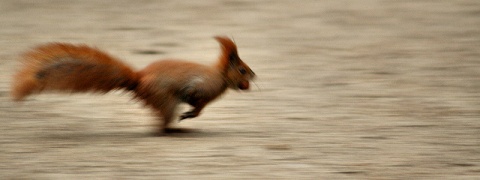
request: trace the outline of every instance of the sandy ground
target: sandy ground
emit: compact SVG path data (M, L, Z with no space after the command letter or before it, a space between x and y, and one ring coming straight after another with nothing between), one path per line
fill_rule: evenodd
M398 1L375 0L355 1L235 1L128 1L37 1L1 0L0 5L0 179L253 179L480 179L480 0ZM83 94L79 95L45 94L31 97L23 103L13 103L9 96L11 77L18 65L18 54L37 44L55 41L82 43L96 46L124 60L139 70L157 59L173 57L211 64L218 55L218 44L211 38L215 35L227 35L233 37L239 46L240 57L251 66L258 76L251 92L230 91L219 100L207 107L201 117L179 123L178 127L189 128L192 132L159 137L151 136L155 129L155 117L126 93L114 92L104 95Z

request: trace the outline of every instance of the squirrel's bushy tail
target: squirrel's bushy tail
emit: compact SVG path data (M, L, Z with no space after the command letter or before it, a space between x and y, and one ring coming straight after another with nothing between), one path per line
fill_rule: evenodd
M82 45L76 45L61 43L53 43L40 46L26 53L21 57L24 64L22 68L14 77L12 88L12 95L15 100L22 100L28 95L46 90L50 90L72 92L85 92L89 91L96 92L107 92L114 89L123 89L132 90L136 88L138 81L137 73L126 64L97 49Z

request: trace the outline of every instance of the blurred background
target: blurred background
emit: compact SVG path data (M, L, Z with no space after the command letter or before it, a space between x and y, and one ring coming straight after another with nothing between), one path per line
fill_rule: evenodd
M10 179L255 179L480 179L480 1L472 0L402 1L380 0L272 1L232 0L178 1L127 0L81 1L42 0L38 1L2 0L0 6L0 178ZM173 57L208 64L215 61L219 53L219 46L212 37L216 35L225 35L233 38L237 44L240 56L257 74L256 86L249 92L230 91L219 100L207 107L200 117L178 123L177 127L188 128L193 132L154 138L156 118L151 112L132 99L131 93L113 92L105 95L85 94L44 94L30 97L23 103L13 103L9 96L11 77L19 66L18 55L36 45L48 42L82 43L98 47L139 69L158 59Z

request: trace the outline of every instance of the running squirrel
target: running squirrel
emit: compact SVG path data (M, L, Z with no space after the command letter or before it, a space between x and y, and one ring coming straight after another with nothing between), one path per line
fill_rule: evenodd
M145 106L150 106L160 119L159 130L160 135L172 129L170 125L175 115L175 110L180 103L186 103L192 106L191 110L180 115L179 120L197 117L205 106L225 92L228 88L236 90L249 90L250 81L254 79L255 73L239 58L236 45L230 38L217 36L214 38L221 44L221 53L216 63L210 66L186 61L169 59L156 61L138 72L120 60L98 49L84 45L77 45L65 43L51 43L39 46L25 53L20 57L23 62L23 66L14 77L11 93L14 100L20 101L32 94L36 94L45 91L76 92L99 92L104 93L118 89L132 91L136 98L144 102Z

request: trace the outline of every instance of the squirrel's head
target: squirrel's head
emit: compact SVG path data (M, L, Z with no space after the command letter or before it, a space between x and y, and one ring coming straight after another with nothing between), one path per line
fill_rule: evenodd
M236 45L232 40L226 37L222 37L216 36L215 39L220 43L222 50L218 66L222 71L226 79L227 84L229 88L237 90L245 90L249 89L250 83L249 81L255 77L255 73L251 70L249 66L241 60L238 54Z

